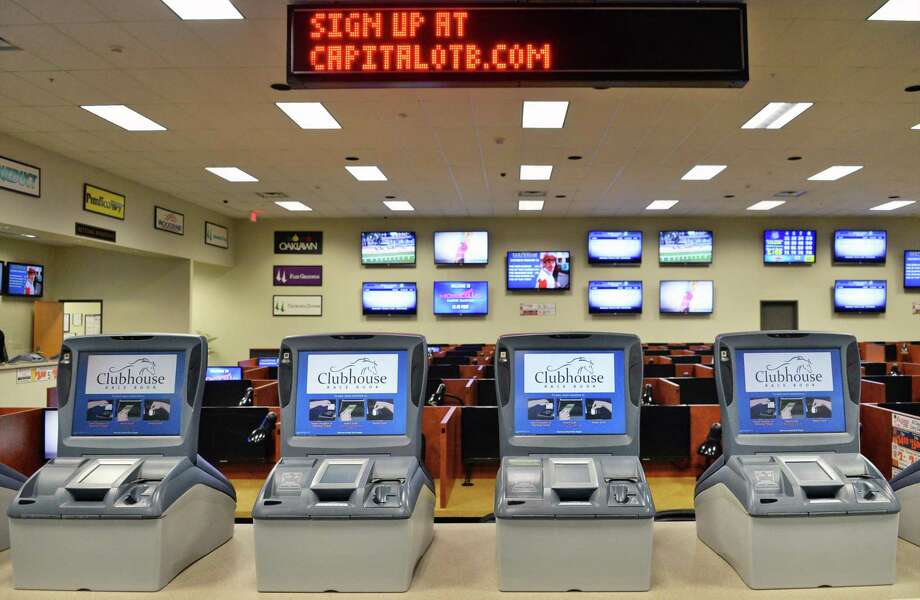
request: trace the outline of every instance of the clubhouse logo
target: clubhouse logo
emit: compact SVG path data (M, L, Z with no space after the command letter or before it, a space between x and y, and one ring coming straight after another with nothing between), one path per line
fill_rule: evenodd
M356 393L393 394L397 392L398 378L398 354L375 354L369 355L347 354L312 354L307 359L307 394L333 393L340 394Z
M177 359L176 355L90 355L87 361L87 370L85 394L171 394L175 392L175 378Z
M595 393L611 393L615 391L614 370L615 354L576 354L568 353L562 354L526 354L524 360L525 393L539 393L550 392L561 393L572 392Z
M745 387L747 392L778 391L833 391L833 373L830 352L805 352L803 353L748 353L744 354Z

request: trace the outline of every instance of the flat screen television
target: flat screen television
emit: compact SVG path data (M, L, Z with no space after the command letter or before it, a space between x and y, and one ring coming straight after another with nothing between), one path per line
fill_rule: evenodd
M811 348L792 351L768 349L744 349L737 352L737 381L735 395L740 434L753 434L839 433L846 431L846 413L844 403L840 353L839 349Z
M8 262L3 273L3 293L10 296L39 298L43 296L44 266L36 264Z
M569 251L511 251L506 254L506 285L508 290L533 290L537 291L558 290L569 290L571 283L571 257Z
M416 237L415 232L405 231L392 231L382 232L361 232L361 259L362 265L371 266L397 266L414 265L416 261Z
M346 353L334 352L299 352L298 359L296 390L296 413L294 432L296 436L377 435L405 435L407 427L407 408L410 388L408 354L405 350L393 351L382 350Z
M835 230L833 244L833 262L840 264L882 264L886 263L887 245L887 231L883 230Z
M514 428L517 435L623 435L626 431L625 380L624 352L620 350L579 350L574 348L544 351L525 351L514 353Z
M836 280L834 290L834 310L838 313L882 313L886 312L887 296L887 280Z
M598 230L588 232L588 264L641 264L642 250L643 235L641 231L602 231Z
M712 280L660 280L659 289L660 294L659 303L660 314L709 314L713 313L714 288Z
M238 366L208 366L206 370L206 381L227 381L242 380L242 368Z
M278 367L279 360L277 356L270 357L259 357L257 360L257 367Z
M0 294L2 294L4 289L4 281L5 263L2 261L0 261Z
M488 314L488 281L435 281L433 289L433 311L435 315L476 315L480 316Z
M77 370L72 429L72 436L179 436L181 427L183 404L182 399L186 369L185 354L174 352L125 353L107 352L80 354Z
M643 282L638 280L624 280L622 281L590 281L588 288L588 305L590 314L641 314L643 305Z
M786 265L805 264L814 264L816 259L816 230L788 229L768 229L763 232L763 263L768 264L782 264Z
M713 235L711 231L693 230L672 230L670 231L660 231L659 236L659 263L663 265L711 264L713 255Z
M434 236L434 260L436 265L453 265L457 266L474 265L487 265L489 256L489 235L487 231L471 231L467 232L455 231L435 231Z
M364 282L362 286L362 306L364 315L417 315L417 287L415 282Z
M904 289L920 289L920 250L904 250Z

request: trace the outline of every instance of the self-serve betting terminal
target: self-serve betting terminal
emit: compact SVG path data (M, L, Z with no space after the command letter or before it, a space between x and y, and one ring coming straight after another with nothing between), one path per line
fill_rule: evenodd
M654 507L639 457L639 406L642 371L641 345L637 336L600 333L569 333L562 334L502 336L496 346L496 377L499 406L501 465L496 482L495 508L499 589L505 591L638 591L649 590Z
M895 560L900 505L887 481L859 451L859 420L860 366L856 339L848 335L796 332L720 334L715 341L717 390L721 409L723 456L697 480L695 499L698 538L729 562L749 587L758 589L891 584L895 579Z
M221 545L233 535L235 491L223 475L197 455L198 430L207 355L207 341L199 336L150 334L126 336L93 336L70 338L62 346L58 375L59 420L58 455L24 483L9 509L14 586L21 589L132 591L158 591L187 566Z
M16 493L20 488L22 483L26 481L25 477L16 471L4 465L0 464L0 551L6 550L10 546L9 535L9 524L7 514L8 508Z
M434 484L421 463L421 417L427 365L426 342L420 335L354 335L289 336L281 343L279 369L279 392L282 415L282 457L268 478L253 507L258 591L317 592L392 592L408 590L417 563L433 539Z

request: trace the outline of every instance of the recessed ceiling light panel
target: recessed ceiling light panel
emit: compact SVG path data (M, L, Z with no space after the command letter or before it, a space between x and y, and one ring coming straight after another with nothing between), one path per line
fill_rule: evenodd
M920 21L920 3L916 0L889 0L874 13L867 20L880 21Z
M544 204L544 200L519 200L519 211L542 211Z
M289 211L299 212L312 211L312 208L299 201L276 201L275 204Z
M519 178L523 181L531 180L534 181L547 181L551 179L553 169L553 165L521 165Z
M917 201L911 200L897 200L884 203L871 208L870 210L877 211L890 211L905 207L913 204Z
M727 168L727 165L696 165L687 172L682 178L682 180L693 181L699 181L710 180Z
M387 178L378 166L372 165L370 166L346 166L345 169L356 179L363 182L376 181L387 181Z
M219 177L231 182L258 182L258 179L236 167L208 167L206 170Z
M277 102L276 105L302 129L341 129L340 125L322 103L318 102Z
M864 167L854 165L850 166L844 165L834 165L808 178L811 181L835 181L862 169Z
M679 203L679 200L655 200L648 205L647 204L646 210L668 210L670 209Z
M389 210L394 211L400 212L405 211L414 211L414 207L411 203L407 201L397 200L386 200L383 202Z
M742 125L742 129L780 129L812 106L812 102L800 102L796 103L782 102L770 102L747 122Z
M747 210L752 211L764 211L771 210L780 206L781 206L787 202L783 200L765 200L756 203L748 207Z
M524 101L522 115L522 128L529 128L546 129L551 128L563 128L569 103L568 101Z
M239 20L245 17L237 10L230 0L162 0L180 19L187 20Z
M159 124L124 105L83 105L81 108L128 131L164 131L167 129Z

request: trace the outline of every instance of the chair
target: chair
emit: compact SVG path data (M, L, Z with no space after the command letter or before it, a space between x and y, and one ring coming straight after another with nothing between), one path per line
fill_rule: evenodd
M474 465L496 463L500 462L498 411L497 407L475 406L461 408L461 457L465 470L465 478L462 486L471 486L472 469Z

